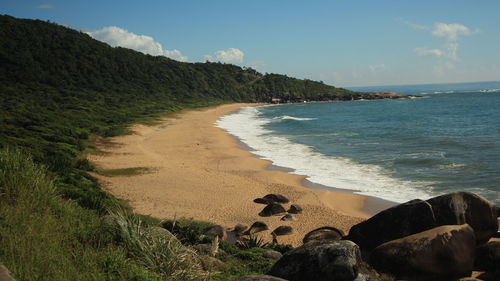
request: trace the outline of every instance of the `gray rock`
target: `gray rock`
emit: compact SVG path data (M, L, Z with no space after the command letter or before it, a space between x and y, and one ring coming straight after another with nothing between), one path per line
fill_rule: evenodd
M276 203L272 203L268 205L259 213L259 216L265 217L279 215L286 213L286 211L282 205Z
M361 249L369 251L378 246L386 242L424 231L435 227L435 218L430 204L422 200L416 199L390 208L380 212L374 216L367 220L355 225L350 229L349 234L345 239L350 240L358 244Z
M277 261L268 274L292 281L303 281L312 280L319 281L342 280L354 280L359 277L364 279L357 280L367 280L363 276L359 276L360 271L365 270L361 258L359 247L351 241L343 240L341 241L335 241L328 243L309 242L286 253L281 259Z
M265 251L262 255L263 257L271 259L278 260L283 256L280 252L273 250L267 250L269 251Z
M289 199L282 195L276 194L268 194L263 197L263 198L268 200L272 202L279 203L289 203Z
M219 225L214 225L205 229L205 234L217 236L221 239L224 240L227 238L227 234L226 230L223 226Z
M273 230L271 234L278 235L276 236L288 235L292 233L293 233L293 228L290 226L280 226Z
M8 269L2 264L0 264L0 281L17 281L9 275L11 274L10 273Z
M246 235L250 235L270 229L269 228L266 223L259 221L257 221L253 223L248 230L243 233Z
M298 205L296 204L292 204L289 209L288 212L289 213L294 214L298 214L302 213L303 209Z
M274 276L264 275L246 275L248 276L243 276L235 279L232 281L289 281L284 279L275 277Z
M478 244L485 244L498 230L497 209L493 204L486 199L478 195L467 192L456 192L432 198L427 201L432 207L436 220L436 225L459 225L467 223L474 229L475 234Z
M304 236L303 241L304 244L311 241L320 241L324 242L341 240L344 235L343 231L334 227L324 226L326 227L321 227L313 230L308 233Z
M500 241L491 241L487 243L476 248L475 263L475 267L476 269L492 271L495 270L500 270Z
M296 219L293 215L289 214L284 215L280 220L283 221L295 221Z
M462 277L470 276L472 272L474 260L475 242L475 237L473 229L469 225L466 224L462 225L452 225L442 226L382 244L373 250L370 256L370 264L379 272L394 274L398 278L414 278L418 277L422 280L453 280Z

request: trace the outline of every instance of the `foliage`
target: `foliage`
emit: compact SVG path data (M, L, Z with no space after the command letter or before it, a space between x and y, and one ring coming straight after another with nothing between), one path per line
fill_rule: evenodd
M255 236L251 235L247 238L243 238L243 239L238 241L237 244L238 247L242 249L260 248L264 248L270 243L264 242L266 241L262 238L258 236Z
M58 196L54 178L48 174L46 168L34 163L31 158L17 149L4 148L0 150L0 246L0 262L7 266L17 280L135 280L160 280L157 274L144 268L134 261L128 258L126 249L118 246L113 243L109 236L101 232L101 220L95 211L87 210L68 200L64 200Z
M184 243L193 245L203 243L212 240L210 239L206 239L205 230L215 224L203 221L192 220L194 219L179 218L181 219L166 220L162 223L162 227L168 230L174 234Z
M139 216L131 215L126 212L116 212L111 215L116 221L116 231L123 244L130 256L139 262L143 266L152 271L157 273L164 278L170 280L205 280L208 276L207 272L203 271L198 255L191 249L183 245L174 237L170 237L152 232L142 221Z

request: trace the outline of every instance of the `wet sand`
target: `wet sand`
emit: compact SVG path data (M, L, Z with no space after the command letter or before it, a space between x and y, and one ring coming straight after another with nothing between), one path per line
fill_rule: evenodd
M151 171L139 175L106 177L101 175L95 175L104 185L108 192L128 202L136 212L157 217L161 219L190 218L209 221L230 228L240 223L250 226L254 221L262 221L269 225L270 230L260 233L261 237L267 240L271 239L270 231L281 225L291 225L295 231L292 235L278 237L278 242L299 245L304 235L315 228L323 226L334 226L347 232L351 226L369 217L373 210L386 206L377 206L377 201L361 195L307 187L303 176L289 174L279 169L268 169L271 163L256 157L250 152L242 148L239 140L213 125L222 116L235 111L244 106L251 106L255 104L229 104L197 110L188 110L163 118L155 126L135 125L131 127L133 134L111 138L107 145L97 146L101 153L92 154L87 157L100 169L114 169L146 167ZM299 204L304 210L302 214L295 215L296 221L281 221L279 216L261 217L257 214L266 206L252 202L256 198L261 197L269 193L279 193L289 198L293 204Z

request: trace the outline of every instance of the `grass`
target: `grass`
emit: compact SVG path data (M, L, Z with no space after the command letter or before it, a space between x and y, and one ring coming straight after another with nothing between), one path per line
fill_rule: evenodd
M120 176L132 176L155 172L156 168L144 167L131 167L129 168L109 169L98 169L97 172L102 175L105 176L109 177Z
M0 150L0 246L0 262L6 266L17 280L49 280L53 281L74 280L161 280L160 275L146 268L129 256L128 249L113 242L112 236L102 231L102 221L96 212L81 207L73 201L62 199L57 192L56 182L43 166L35 164L30 157L19 150L6 148Z

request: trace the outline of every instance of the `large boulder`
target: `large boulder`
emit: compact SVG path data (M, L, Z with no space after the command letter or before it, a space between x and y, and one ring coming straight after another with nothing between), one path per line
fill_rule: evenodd
M283 204L289 203L289 199L282 195L278 194L268 194L263 197L263 198L271 202L280 203L285 203Z
M271 234L278 235L276 236L288 235L292 233L293 233L293 228L290 226L280 226L273 230Z
M303 244L307 243L311 241L318 241L325 242L341 240L344 235L343 231L334 227L324 226L326 227L321 227L313 230L306 234L303 239Z
M265 217L279 215L286 213L286 211L283 206L277 203L272 203L268 205L259 213L259 216Z
M476 248L475 268L482 270L500 270L500 241L492 241L487 243Z
M269 204L274 202L267 199L261 198L257 198L253 200L254 203L263 204Z
M364 265L362 262L359 247L351 241L343 240L345 241L335 241L328 243L309 242L288 252L279 260L274 265L268 274L292 281L304 281L313 280L317 281L344 280L355 280L359 275L360 271L364 270Z
M270 229L269 228L266 223L259 221L257 221L253 223L248 230L243 233L245 235L250 235Z
M275 276L263 275L246 275L248 276L243 276L235 279L232 281L288 281L286 280L281 278L273 277Z
M475 247L475 235L473 230L468 224L456 225L442 226L396 240L385 243L379 246L372 251L370 257L370 263L374 268L380 272L393 274L398 278L408 278L422 280L454 280L461 277L470 276L473 268Z
M353 226L350 230L348 236L345 238L354 242L359 245L362 250L370 250L386 242L424 231L435 227L435 218L430 204L420 199L416 199L390 208L382 211L369 219Z
M485 244L498 230L497 210L495 206L485 198L475 194L467 192L456 192L432 198L426 201L432 206L437 225L458 225L467 223L474 229L478 245L479 244Z
M262 253L262 255L263 257L271 259L278 260L283 257L282 253L279 252L274 250L268 250Z

